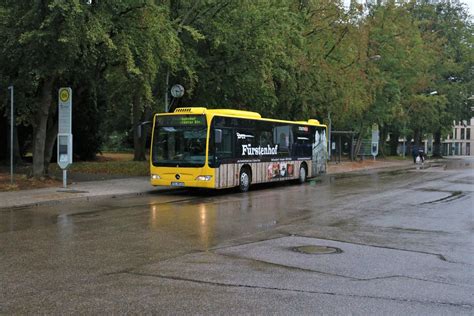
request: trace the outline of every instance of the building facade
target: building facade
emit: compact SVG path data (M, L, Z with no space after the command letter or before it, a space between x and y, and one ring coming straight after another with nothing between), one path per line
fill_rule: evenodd
M452 131L448 136L442 143L442 151L443 155L448 156L470 156L474 155L473 151L474 141L473 128L474 130L474 117L467 121L457 122L453 122L453 127Z

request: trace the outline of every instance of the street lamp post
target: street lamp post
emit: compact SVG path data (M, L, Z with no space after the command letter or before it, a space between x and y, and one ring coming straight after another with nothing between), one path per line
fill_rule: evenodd
M402 154L403 159L405 159L406 151L406 121L404 122L403 133L403 156ZM397 139L397 143L398 145L398 141Z
M328 112L328 119L329 123L328 136L329 141L328 156L329 160L331 160L332 141L331 138L331 131L332 127L331 114L332 113Z
M167 113L169 109L170 106L169 105L168 93L169 81L170 73L168 69L166 76L165 93L165 113Z
M13 126L14 122L14 87L12 86L7 87L10 91L11 106L10 113L11 118L10 123L10 172L11 184L13 184L13 134L14 130Z

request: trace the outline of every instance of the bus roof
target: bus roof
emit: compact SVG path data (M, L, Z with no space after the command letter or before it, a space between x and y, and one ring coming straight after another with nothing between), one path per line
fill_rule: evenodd
M310 119L306 121L292 121L275 119L267 118L263 118L260 114L256 112L240 110L232 109L208 109L204 107L186 107L184 108L179 108L175 109L173 113L159 113L162 114L206 114L224 116L233 116L241 118L245 118L270 121L290 123L295 124L299 124L319 126L326 126L320 123L317 119Z

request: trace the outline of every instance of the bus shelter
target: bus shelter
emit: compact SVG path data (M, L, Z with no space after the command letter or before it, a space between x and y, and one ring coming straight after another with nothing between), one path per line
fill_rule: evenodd
M331 131L331 140L330 144L331 156L331 161L335 161L338 164L341 160L341 156L348 156L351 161L354 161L355 157L355 150L356 138L359 133L352 131Z

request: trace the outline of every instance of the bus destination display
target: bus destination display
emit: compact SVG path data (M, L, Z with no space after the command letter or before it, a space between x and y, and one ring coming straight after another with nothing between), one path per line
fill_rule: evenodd
M203 115L175 115L171 116L165 116L157 117L157 122L156 122L158 126L205 126L206 124L205 116Z

